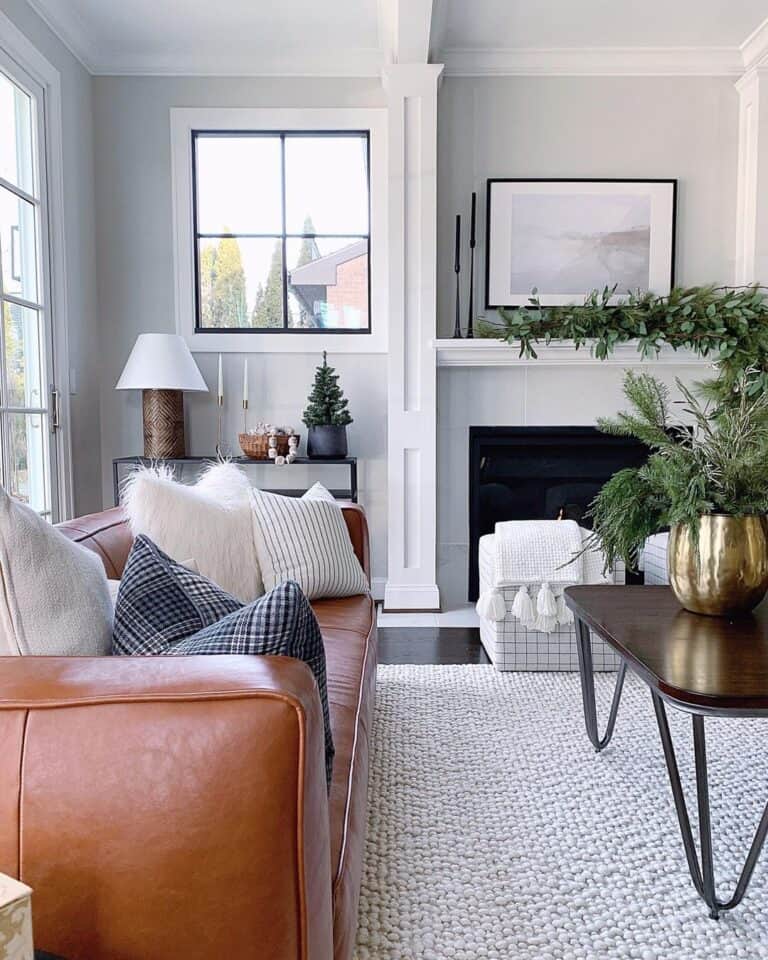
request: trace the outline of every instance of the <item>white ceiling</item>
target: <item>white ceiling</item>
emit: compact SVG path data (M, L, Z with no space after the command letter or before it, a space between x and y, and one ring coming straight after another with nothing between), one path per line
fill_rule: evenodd
M520 48L627 47L720 47L739 46L768 15L768 0L435 0L447 7L442 47Z
M386 23L401 2L405 5L400 27L417 0L28 0L92 73L377 76L387 56ZM739 73L750 59L753 46L761 53L768 47L768 0L433 0L431 60L446 63L448 73ZM766 24L757 44L750 46L750 58L739 48L762 23Z
M240 73L251 74L283 72L308 75L332 72L336 75L358 75L361 64L367 74L380 68L376 0L165 0L29 0L31 4L93 73ZM274 70L280 62L290 64L287 71Z

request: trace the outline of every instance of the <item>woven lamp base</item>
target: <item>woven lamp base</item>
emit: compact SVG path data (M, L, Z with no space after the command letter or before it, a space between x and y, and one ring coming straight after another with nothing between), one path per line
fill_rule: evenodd
M185 443L183 401L182 390L144 389L143 397L144 457L154 459L169 459L185 457Z

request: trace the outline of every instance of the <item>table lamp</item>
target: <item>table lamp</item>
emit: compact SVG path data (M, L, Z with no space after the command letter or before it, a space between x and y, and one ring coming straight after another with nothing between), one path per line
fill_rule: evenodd
M186 453L184 428L183 391L208 391L207 387L186 343L181 336L168 334L140 334L137 339L116 387L117 390L143 390L143 415L144 457L154 459L167 459L184 457Z

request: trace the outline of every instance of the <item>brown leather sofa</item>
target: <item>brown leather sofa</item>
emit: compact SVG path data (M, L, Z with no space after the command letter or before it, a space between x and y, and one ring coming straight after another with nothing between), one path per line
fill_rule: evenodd
M205 656L184 658L0 658L0 871L20 878L34 889L33 912L36 945L72 960L240 960L350 960L354 945L365 832L370 727L374 693L376 653L375 611L369 596L314 602L326 645L330 710L336 752L330 796L325 785L322 711L311 672L302 662L280 657ZM61 525L63 533L100 554L110 578L120 577L132 540L121 512L116 509ZM369 575L368 527L361 507L344 504L344 514L357 555Z

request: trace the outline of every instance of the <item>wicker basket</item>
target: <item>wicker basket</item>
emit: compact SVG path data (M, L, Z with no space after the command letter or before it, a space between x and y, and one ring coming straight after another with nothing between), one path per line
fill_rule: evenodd
M258 435L242 433L239 436L239 442L244 455L250 459L259 460L268 460L269 440L269 435L263 434ZM281 456L287 456L289 449L289 435L276 435L277 454ZM297 440L297 448L300 441L299 435L294 434Z

